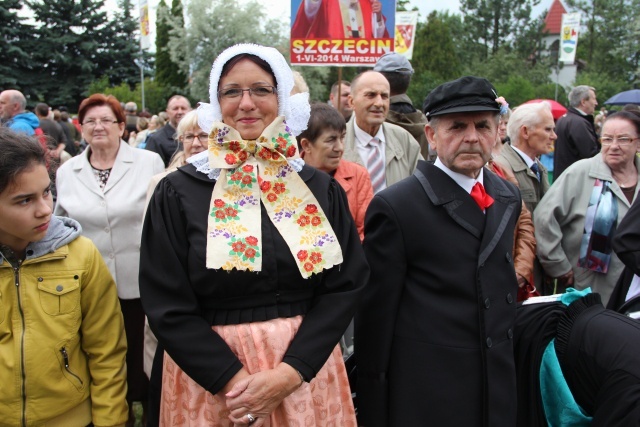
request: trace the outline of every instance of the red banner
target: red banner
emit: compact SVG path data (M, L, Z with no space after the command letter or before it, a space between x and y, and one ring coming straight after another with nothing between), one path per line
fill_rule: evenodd
M394 40L391 38L383 39L292 39L290 56L292 65L346 65L348 64L359 65L369 64L374 65L379 57L392 50Z
M395 6L395 0L291 0L291 35L290 56L292 65L316 65L320 66L331 65L373 66L379 57L394 50Z

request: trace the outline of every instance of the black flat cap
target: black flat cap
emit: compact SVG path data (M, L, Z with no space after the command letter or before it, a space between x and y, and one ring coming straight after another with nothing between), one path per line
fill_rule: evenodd
M483 111L500 111L500 105L496 100L498 97L495 89L491 83L486 79L472 76L465 76L453 81L442 84L429 93L425 99L423 106L423 111L428 118L445 114L464 112Z

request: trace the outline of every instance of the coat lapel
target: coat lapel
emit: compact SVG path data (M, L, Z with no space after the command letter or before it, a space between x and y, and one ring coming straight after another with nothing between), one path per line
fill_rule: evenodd
M347 123L346 128L345 145L343 157L344 159L361 165L366 167L359 155L357 148L354 125L355 115L353 115Z
M479 265L484 262L495 248L507 228L510 220L515 213L519 201L509 190L504 181L496 176L485 168L484 175L484 185L487 193L493 197L494 201L493 205L486 210L486 221L480 250Z
M130 170L133 164L133 151L135 148L130 147L127 143L120 141L120 146L110 175L104 190L105 194L119 182Z
M382 123L382 128L385 136L385 166L388 166L394 158L401 159L404 155L404 151L401 145L393 138L388 135L386 130L385 123Z
M485 215L467 192L445 173L435 166L420 160L414 174L427 194L432 203L436 206L442 206L450 217L459 225L478 239L482 239L483 233L485 226Z
M74 165L74 171L78 176L78 181L92 192L102 197L103 193L97 181L96 177L93 172L93 170L89 161L90 147L81 154L82 158L81 161Z

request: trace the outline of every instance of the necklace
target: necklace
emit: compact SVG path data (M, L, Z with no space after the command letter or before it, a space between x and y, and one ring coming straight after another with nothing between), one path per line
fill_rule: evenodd
M629 179L621 180L617 179L614 175L614 178L617 183L621 188L625 188L634 187L637 183L637 177L635 176Z

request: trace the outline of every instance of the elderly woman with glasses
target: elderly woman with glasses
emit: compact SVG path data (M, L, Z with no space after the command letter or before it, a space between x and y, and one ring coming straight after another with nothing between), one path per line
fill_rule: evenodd
M637 155L640 139L640 113L623 111L609 115L604 123L600 140L602 145L601 152L594 157L576 162L562 174L540 201L534 213L534 221L538 256L546 274L555 282L558 293L568 286L580 289L591 287L593 291L601 294L603 303L606 305L618 278L625 267L611 248L612 239L618 223L627 213L639 190L638 181L640 177L640 159Z
M125 115L116 97L95 94L81 102L79 109L79 119L84 140L88 143L88 148L80 155L69 160L58 169L56 181L58 193L54 214L75 219L82 225L82 234L91 239L99 250L115 280L123 314L128 345L127 358L127 377L128 385L127 400L130 404L135 401L146 403L148 381L143 370L143 341L144 319L138 284L139 253L143 211L145 206L147 186L152 176L164 170L164 165L158 154L133 148L121 139L125 126ZM134 419L130 411L130 423Z
M182 425L249 426L329 425L356 426L356 421L346 371L338 343L353 314L368 273L368 267L343 189L333 178L308 166L299 158L295 136L305 129L310 115L307 93L292 95L293 75L285 59L276 49L243 43L224 50L213 64L210 86L211 104L201 104L198 110L199 126L208 133L208 150L187 160L189 164L166 176L156 188L148 208L142 240L141 285L143 303L151 327L159 343L151 379L162 373L162 385L159 424L166 425L179 421ZM162 357L161 373L155 368Z

